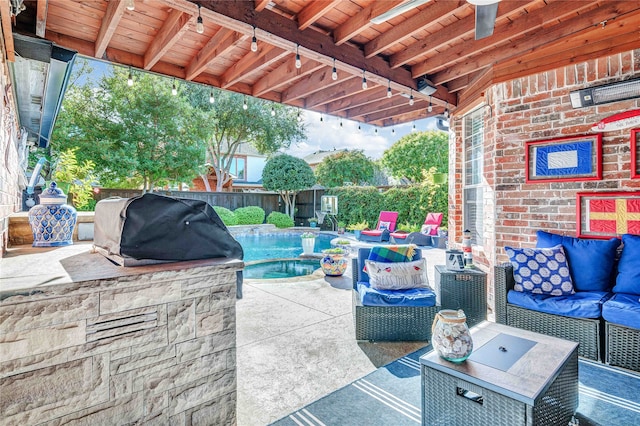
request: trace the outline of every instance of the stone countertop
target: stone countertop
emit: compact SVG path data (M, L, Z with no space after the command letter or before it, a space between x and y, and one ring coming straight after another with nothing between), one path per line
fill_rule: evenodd
M122 267L115 264L103 256L93 251L93 245L89 243L80 243L63 247L37 248L30 246L20 246L9 249L4 258L0 259L0 303L7 298L18 293L39 291L52 286L76 283L86 281L102 280L151 273L167 271L173 271L218 265L223 269L241 269L244 265L241 260L231 259L210 259L167 263L130 267Z

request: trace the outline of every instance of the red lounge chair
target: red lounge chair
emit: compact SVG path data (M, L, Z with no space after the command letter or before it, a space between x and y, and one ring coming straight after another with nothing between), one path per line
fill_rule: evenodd
M384 211L380 211L379 217L377 225L375 230L362 230L359 241L376 242L389 241L389 237L391 232L395 231L398 214L398 212Z
M438 235L438 229L441 224L443 217L443 213L429 213L424 222L421 232L411 232L411 233L404 231L391 232L390 237L393 243L398 244L414 244L422 246L428 246L432 245L432 241L431 236Z

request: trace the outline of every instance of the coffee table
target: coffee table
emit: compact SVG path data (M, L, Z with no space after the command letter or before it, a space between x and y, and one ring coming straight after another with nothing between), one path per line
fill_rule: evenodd
M453 363L440 358L434 350L420 357L422 384L422 422L424 426L444 425L448 426L465 425L567 425L578 406L578 380L577 343L486 321L471 329L474 346L473 354L463 363Z

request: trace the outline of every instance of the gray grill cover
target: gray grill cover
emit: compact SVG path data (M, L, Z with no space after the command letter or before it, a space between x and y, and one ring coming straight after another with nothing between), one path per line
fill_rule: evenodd
M109 198L96 203L94 222L94 245L106 251L108 255L114 255L138 260L179 261L218 258L243 259L243 249L233 237L212 207L204 201L171 197L154 194L146 194L133 198Z

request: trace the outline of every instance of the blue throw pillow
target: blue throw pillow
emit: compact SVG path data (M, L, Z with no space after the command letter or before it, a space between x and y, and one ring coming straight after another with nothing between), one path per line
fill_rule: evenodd
M573 283L577 291L609 291L611 284L611 278L616 256L616 251L620 244L620 240L616 238L607 240L583 239L549 233L542 231L537 231L537 248L551 247L561 244L566 254Z
M543 294L555 296L570 295L575 293L564 250L561 245L550 248L518 248L504 247L514 269L514 277L515 281L514 290L522 292L528 292L536 294Z
M640 295L640 235L623 234L622 241L623 246L622 251L618 265L618 273L613 291L616 293L624 293Z

